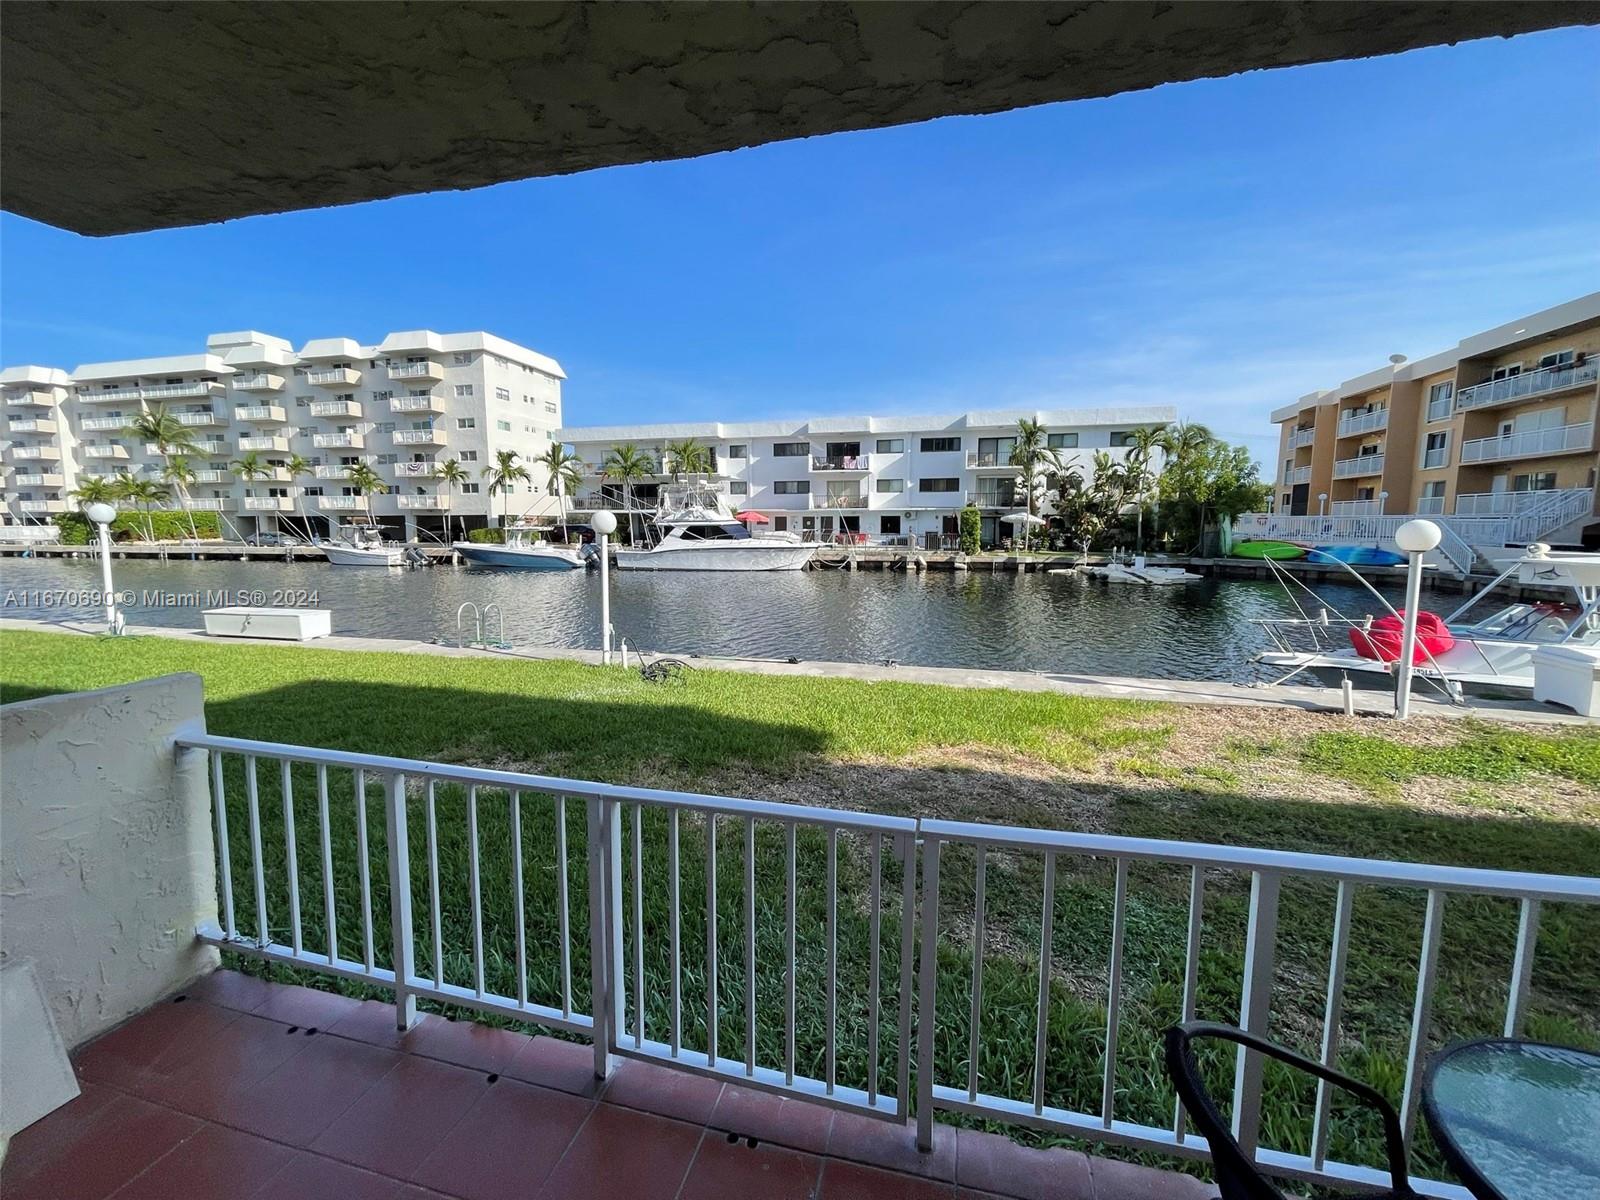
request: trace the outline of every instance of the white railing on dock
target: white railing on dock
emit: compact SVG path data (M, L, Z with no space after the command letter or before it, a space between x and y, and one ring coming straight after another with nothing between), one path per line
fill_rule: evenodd
M1407 1135L1413 1131L1451 896L1497 897L1517 906L1502 1031L1510 1037L1524 1029L1543 904L1600 904L1600 879L1414 864L1229 846L948 822L646 789L199 734L177 744L210 768L222 924L200 930L202 940L232 952L394 990L399 1026L413 1022L418 998L591 1036L599 1075L617 1054L903 1123L915 1116L919 1143L930 1147L938 1108L1191 1158L1208 1153L1177 1105L1161 1126L1130 1119L1119 1095L1118 1045L1144 1010L1124 1004L1125 964L1150 958L1136 885L1162 870L1188 899L1180 1017L1196 1012L1207 891L1249 881L1238 1023L1265 1033L1277 979L1279 894L1319 884L1330 889L1327 987L1318 989L1322 1062L1337 1063L1353 921L1363 889L1413 893L1423 907L1410 1017L1400 1107ZM1055 952L1067 928L1056 921L1058 873L1091 863L1109 871L1111 883L1098 1107L1071 1108L1051 1081L1051 1064L1072 1049L1050 1034ZM1032 1071L1009 1072L1019 1083L998 1088L981 1051L990 911L1020 905L1039 915L1035 1000L1027 1000ZM1303 1154L1265 1145L1261 1127L1262 1065L1241 1051L1235 1062L1232 1109L1239 1142L1270 1172L1328 1184L1382 1183L1380 1171L1329 1157L1330 1095L1317 1091ZM941 914L941 889L971 868L972 920ZM937 1078L936 1047L963 1066L964 1079ZM1422 1195L1462 1197L1454 1185L1413 1177ZM971 946L969 983L951 987L965 947ZM912 1008L918 1013L913 1075Z

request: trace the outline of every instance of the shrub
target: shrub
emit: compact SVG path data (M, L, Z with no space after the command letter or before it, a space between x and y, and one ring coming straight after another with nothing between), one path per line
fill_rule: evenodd
M219 515L213 512L187 512L159 510L147 514L142 512L122 512L111 524L112 540L120 542L144 541L148 529L152 527L156 541L171 541L186 540L192 537L190 521L192 515L194 532L203 540L221 540ZM60 530L60 543L70 545L87 545L94 539L90 521L80 512L69 512L58 515L55 522Z
M981 527L981 514L977 507L969 505L961 510L959 517L959 539L961 552L968 554L977 554L980 549Z
M479 528L470 530L467 534L467 541L474 543L504 544L504 531L499 528Z

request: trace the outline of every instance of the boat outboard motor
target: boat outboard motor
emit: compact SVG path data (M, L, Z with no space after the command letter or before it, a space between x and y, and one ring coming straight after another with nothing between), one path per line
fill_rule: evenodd
M588 565L598 565L599 548L593 541L581 545L577 552L579 559Z
M413 545L407 547L403 553L403 560L409 567L425 567L431 564L431 558L418 546Z

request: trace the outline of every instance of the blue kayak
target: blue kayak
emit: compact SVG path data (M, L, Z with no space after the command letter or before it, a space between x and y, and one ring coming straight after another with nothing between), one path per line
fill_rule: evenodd
M1352 565L1381 566L1404 566L1407 560L1403 554L1376 546L1336 545L1318 545L1309 557L1312 561L1333 559Z

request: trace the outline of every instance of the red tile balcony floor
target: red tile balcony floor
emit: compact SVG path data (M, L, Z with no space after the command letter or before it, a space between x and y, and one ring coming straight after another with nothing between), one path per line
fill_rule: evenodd
M83 1095L16 1136L0 1169L0 1194L8 1200L440 1200L743 1200L1196 1200L1215 1191L1193 1178L1059 1150L1029 1150L996 1135L942 1128L933 1154L918 1154L906 1129L644 1063L624 1061L604 1085L595 1080L588 1046L429 1016L404 1036L394 1029L392 1007L220 971L86 1046L74 1057Z

